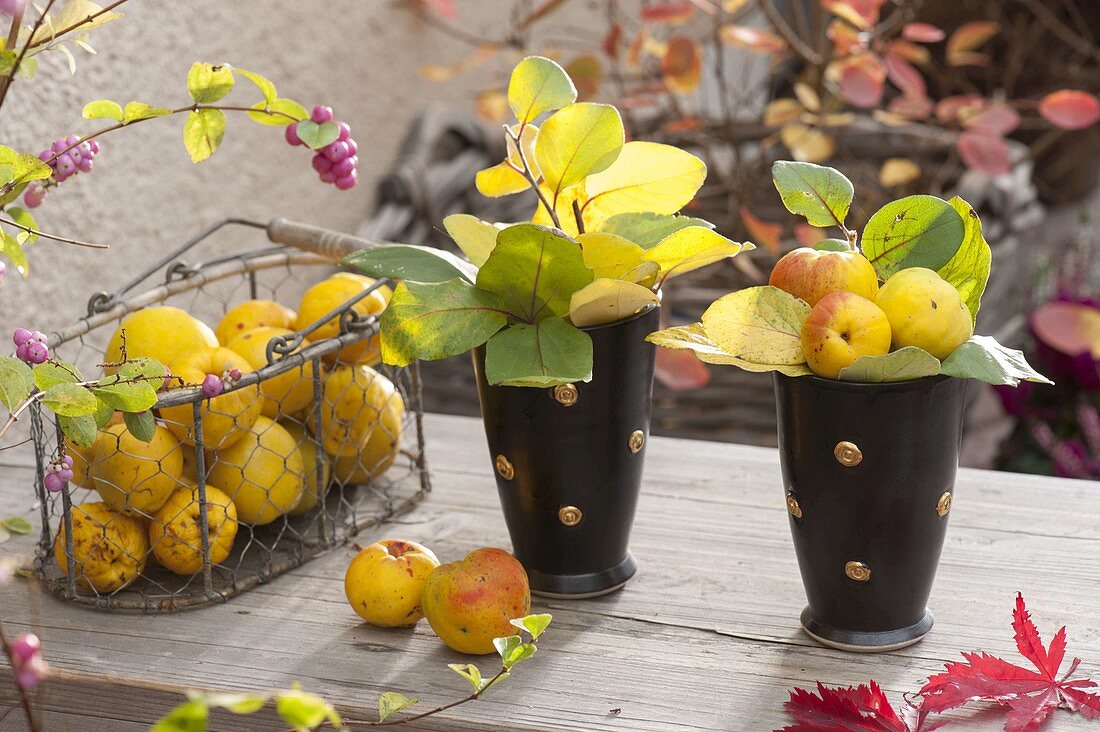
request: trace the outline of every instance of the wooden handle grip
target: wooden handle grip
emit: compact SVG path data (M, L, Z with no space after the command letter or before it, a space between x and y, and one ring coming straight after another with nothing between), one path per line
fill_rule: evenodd
M312 225L288 220L284 218L277 218L270 221L267 227L267 236L272 242L315 253L334 261L338 261L352 253L384 244L388 242L374 241Z

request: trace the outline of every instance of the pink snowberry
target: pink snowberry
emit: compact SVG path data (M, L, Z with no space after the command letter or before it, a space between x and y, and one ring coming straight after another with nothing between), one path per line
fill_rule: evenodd
M15 679L19 686L28 691L32 690L47 676L48 667L42 655L40 641L34 633L28 633L17 637L11 641L9 650Z
M323 173L333 169L334 165L325 155L318 153L313 157L312 162L313 168L319 173Z
M293 123L285 127L285 138L288 143L293 146L300 146L304 144L297 133L297 123Z
M353 188L357 182L357 172L354 170L346 175L338 178L334 182L336 187L340 190L347 190Z
M58 472L48 472L43 479L43 483L46 490L52 493L60 492L63 489L65 481L64 477Z
M222 380L220 377L214 374L207 374L201 386L201 391L204 397L211 398L215 397L221 394L224 388Z
M325 106L315 106L312 111L310 116L310 120L318 124L322 124L333 120L333 111L331 107Z
M25 328L19 327L14 330L12 338L14 343L17 347L29 342L32 340L33 333Z

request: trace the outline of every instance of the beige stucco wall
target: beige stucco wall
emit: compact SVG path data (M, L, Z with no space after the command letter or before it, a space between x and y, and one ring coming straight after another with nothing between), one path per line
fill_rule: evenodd
M152 121L104 137L94 172L69 179L35 211L42 229L111 244L107 253L43 242L32 246L32 278L25 282L11 271L0 285L0 336L6 339L14 325L27 324L47 331L79 317L90 292L118 286L208 222L232 214L265 220L278 214L352 231L370 209L373 182L386 171L410 120L431 101L468 105L469 95L483 81L470 73L457 83L437 84L422 79L417 68L425 61L455 59L468 52L460 43L433 31L390 0L133 0L122 7L128 17L95 31L90 41L100 53L94 57L77 50L78 70L74 79L59 54L43 59L36 80L19 80L0 113L0 143L35 152L65 133L90 131L101 123L80 119L83 103L102 97L177 106L187 103L185 76L194 59L228 63L265 74L277 83L280 92L309 106L325 102L352 125L360 150L362 184L346 193L320 183L310 165L308 153L283 143L281 128L261 127L239 114L230 118L224 144L213 158L197 166L191 163L180 140L183 116ZM463 3L464 24L475 26L494 15L495 2ZM255 102L258 94L244 80L228 101Z

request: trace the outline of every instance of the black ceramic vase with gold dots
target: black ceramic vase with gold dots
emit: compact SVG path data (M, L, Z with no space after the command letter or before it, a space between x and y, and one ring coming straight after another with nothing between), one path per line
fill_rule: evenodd
M636 564L627 547L639 493L649 427L655 347L644 339L658 328L659 308L654 307L625 320L584 329L594 343L592 381L549 388L490 386L484 376L484 347L474 350L474 363L483 418L501 503L515 554L527 571L533 593L553 597L593 597L619 589L636 573Z
M803 629L824 645L855 651L886 651L918 642L932 627L933 617L927 606L945 536L954 489L961 441L966 381L943 376L891 383L848 383L810 376L792 377L775 374L779 447L789 521L808 603L800 618Z

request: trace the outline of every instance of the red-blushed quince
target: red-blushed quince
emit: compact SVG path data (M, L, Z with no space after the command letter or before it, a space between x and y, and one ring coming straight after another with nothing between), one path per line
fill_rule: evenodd
M810 369L819 376L836 379L842 369L851 365L861 356L883 355L889 352L891 343L891 328L885 313L870 300L849 292L833 292L820 300L811 310L801 329L802 348Z
M836 291L846 291L873 300L878 290L877 274L868 260L858 251L826 251L805 247L793 250L782 257L774 266L768 283L803 300L813 307L825 296Z
M348 601L357 614L370 624L380 627L409 627L415 625L424 615L420 597L427 579L439 565L439 561L431 550L415 542L399 540L382 540L362 549L349 565L345 577L345 593Z
M511 619L523 617L529 613L531 600L528 578L522 565L506 550L495 548L479 548L468 554L464 560L443 565L433 571L424 587L422 602L425 615L435 633L451 648L462 653L480 655L494 652L493 638L518 634L518 629L510 624Z

